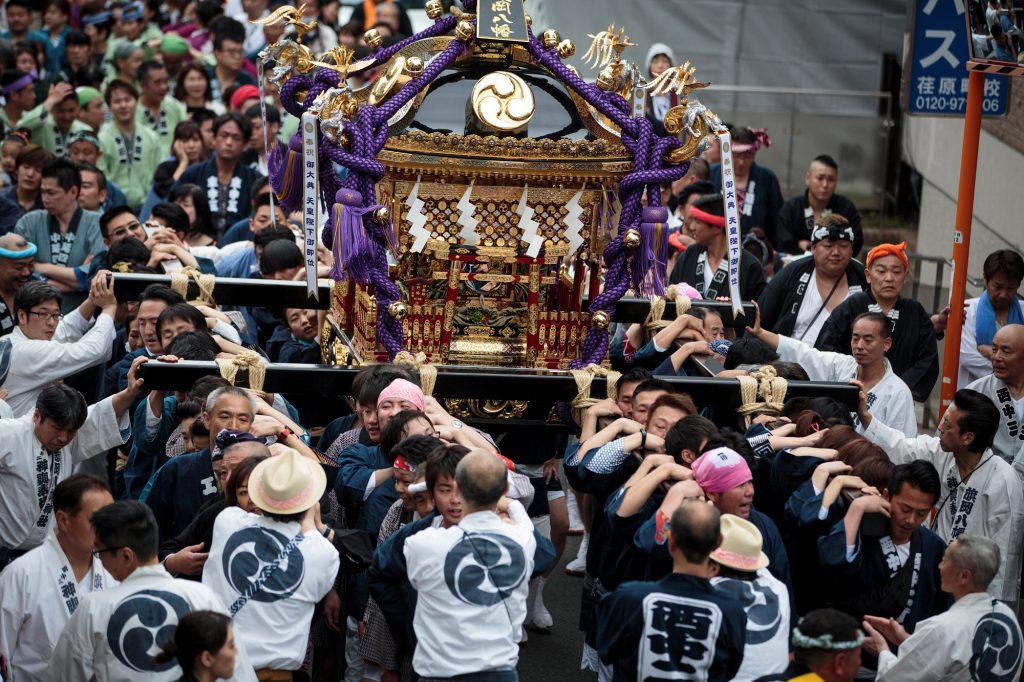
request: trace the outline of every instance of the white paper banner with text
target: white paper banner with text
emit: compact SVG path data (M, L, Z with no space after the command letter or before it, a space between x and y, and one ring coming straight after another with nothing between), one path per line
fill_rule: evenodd
M317 114L311 113L304 113L301 119L303 150L303 211L304 241L303 248L306 271L307 296L318 301L317 270L317 239L319 199L317 190L318 130Z
M721 156L721 169L723 186L722 190L725 206L726 232L728 248L729 278L729 287L732 309L734 317L742 314L742 302L739 284L739 269L741 252L740 225L737 207L735 179L731 143L731 135L724 131L719 133Z

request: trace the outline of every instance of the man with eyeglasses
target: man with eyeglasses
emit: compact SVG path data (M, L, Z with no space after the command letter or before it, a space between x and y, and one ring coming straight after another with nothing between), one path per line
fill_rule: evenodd
M10 334L11 346L10 370L4 385L9 392L8 402L17 417L31 412L42 389L50 383L64 379L82 370L102 363L109 357L115 337L114 315L117 305L112 286L103 272L93 280L88 299L66 316L61 315L61 293L51 284L35 281L27 283L15 296L14 304L17 326ZM100 313L94 322L92 318L98 309Z
M22 236L14 233L0 236L0 337L10 334L16 326L17 321L14 315L14 303L16 295L31 277L34 269L34 257L38 248Z
M173 578L158 561L158 534L156 522L149 508L135 501L118 501L92 514L91 523L96 535L94 552L105 568L121 584L93 595L82 603L71 618L58 641L48 668L41 679L48 682L124 681L172 682L181 678L182 670L176 661L158 662L154 655L172 636L182 617L193 611L206 610L227 614L226 606L215 593L202 584ZM247 657L244 642L236 639L237 655L232 680L255 682L257 677Z
M217 117L213 124L215 154L208 160L191 165L179 178L177 185L194 184L202 188L206 195L218 240L230 226L251 214L251 187L261 175L257 170L239 162L251 136L251 128L248 120L237 113L228 113Z
M137 368L147 360L141 357L133 364L127 389L89 407L82 394L65 384L50 384L40 392L34 411L19 418L0 420L0 478L3 482L3 493L0 497L0 567L41 544L54 527L54 496L56 486L94 458L100 459L105 468L105 452L122 444L130 433L128 410L131 403L143 390Z
M45 671L63 629L86 595L116 586L117 582L94 555L95 534L90 522L92 513L114 502L108 485L98 478L85 474L76 474L58 484L53 490L53 506L57 526L41 545L13 562L0 573L0 650L8 654L13 680L37 680Z

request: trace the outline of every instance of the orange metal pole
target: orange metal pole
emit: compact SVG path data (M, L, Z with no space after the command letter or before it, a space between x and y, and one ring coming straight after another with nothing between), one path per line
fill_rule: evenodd
M981 125L984 82L984 73L970 70L967 96L958 193L953 238L953 278L951 287L950 310L945 338L945 349L941 390L941 406L942 412L952 400L957 388L961 332L964 320L963 306L966 294L966 281L969 258L975 188Z

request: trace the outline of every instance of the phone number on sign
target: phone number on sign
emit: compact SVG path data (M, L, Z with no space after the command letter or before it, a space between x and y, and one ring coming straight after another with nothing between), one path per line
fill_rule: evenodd
M915 100L915 108L919 110L934 111L963 111L966 107L966 97L950 96L932 96L918 95ZM997 98L984 98L982 104L983 111L988 112L996 111L999 106L999 102Z

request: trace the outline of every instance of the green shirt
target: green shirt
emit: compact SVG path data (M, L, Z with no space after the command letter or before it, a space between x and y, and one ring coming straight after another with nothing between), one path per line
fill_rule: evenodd
M183 103L168 95L162 100L159 110L159 121L140 100L136 114L136 124L156 132L160 142L161 160L166 159L170 154L173 141L174 131L177 125L187 118L187 110Z
M78 120L74 120L67 135L60 131L51 113L42 104L22 114L21 118L17 123L17 127L29 129L32 142L41 146L50 152L56 157L65 157L67 152L67 138L71 133L79 131L91 132L91 128L86 124Z
M151 188L156 168L162 160L159 138L156 133L144 126L137 125L131 140L124 139L114 122L108 122L102 126L98 135L103 153L99 160L99 169L104 172L107 180L113 182L121 188L125 195L129 206L136 211L142 206Z

